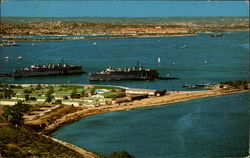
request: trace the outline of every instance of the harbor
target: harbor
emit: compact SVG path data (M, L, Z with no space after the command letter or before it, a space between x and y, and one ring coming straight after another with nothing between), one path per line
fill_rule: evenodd
M0 62L0 157L34 157L107 158L179 158L220 157L249 157L249 95L250 91L249 68L249 4L244 1L183 1L179 2L161 1L52 1L48 3L42 0L21 2L1 0Z
M54 103L51 107L42 107L36 111L30 113L30 115L25 115L26 122L31 125L46 128L43 132L52 134L72 125L77 124L77 121L87 120L95 116L119 112L133 113L134 109L143 110L145 108L157 108L160 104L163 107L173 107L177 104L188 104L190 100L194 100L204 98L209 98L213 100L220 96L233 96L242 91L234 90L230 92L226 86L224 92L209 90L204 90L203 87L216 84L224 81L240 79L247 80L247 68L241 69L246 66L247 48L244 44L245 40L233 42L233 44L219 55L221 57L227 55L233 56L233 58L228 58L222 62L208 56L218 56L212 47L207 48L205 52L203 48L212 43L216 48L242 36L247 37L247 33L237 32L223 37L223 41L218 42L219 38L212 38L206 34L195 36L179 37L143 38L139 40L135 38L121 39L116 39L115 41L103 40L91 40L83 43L79 40L57 41L51 45L45 42L25 42L25 46L31 51L16 51L23 46L22 42L20 47L2 47L0 73L10 73L15 69L20 69L35 64L40 64L59 63L63 57L70 64L81 66L86 73L73 75L34 76L28 77L0 77L1 83L30 84L68 84L103 85L115 85L123 87L129 87L129 93L135 93L140 90L140 95L135 94L127 98L117 99L116 103L104 98L97 94L98 98L70 99L71 91L62 95L58 93L55 97L57 101L61 99L64 106L57 107ZM152 81L144 80L140 81L132 80L104 81L90 82L89 77L89 73L94 73L99 72L110 66L117 68L133 67L138 59L139 55L140 63L146 68L154 69L158 72L160 77L177 77L178 79L172 79L163 80L159 78ZM110 154L110 152L100 151L91 148L91 144L80 145L70 140L64 140L65 136L58 138L65 141L87 149L91 151L97 151L106 155ZM29 100L31 104L39 103L43 105L46 99L44 92L41 96L35 95L29 95L31 99L36 98L36 101ZM158 96L149 96L144 94L143 90L151 90L168 92L167 94ZM18 101L3 100L2 103L6 105L14 105ZM71 114L63 113L63 109L70 109L73 104ZM88 142L93 142L91 136L83 137ZM134 149L126 148L128 151L132 151L136 155L140 155ZM242 50L241 54L235 54L236 47ZM15 98L25 100L25 95L20 95ZM133 47L126 47L128 43L133 43ZM146 48L149 43L156 47ZM73 48L74 56L68 54ZM69 96L68 100L63 100L64 95ZM153 117L157 118L157 114L153 114L147 118ZM17 60L18 56L22 56L23 60ZM176 114L181 110L176 106ZM181 47L184 43L187 47L184 49ZM51 51L51 47L59 51ZM140 52L144 52L144 56L140 56ZM118 56L117 60L113 60L114 56ZM165 121L174 119L170 117ZM158 46L165 49L157 49ZM183 57L188 53L189 57ZM235 79L235 73L239 74ZM8 61L4 60L7 55ZM40 120L36 118L47 118ZM47 54L52 58L48 59ZM192 41L196 43L194 47ZM187 85L187 89L182 86ZM240 117L239 120L245 120ZM174 128L174 125L168 125ZM57 114L53 115L56 110ZM97 45L93 45L95 41ZM119 53L115 50L119 49ZM50 108L56 107L54 110ZM142 44L146 47L141 47ZM156 52L156 55L151 52ZM176 43L177 40L181 41ZM85 124L78 126L84 126Z

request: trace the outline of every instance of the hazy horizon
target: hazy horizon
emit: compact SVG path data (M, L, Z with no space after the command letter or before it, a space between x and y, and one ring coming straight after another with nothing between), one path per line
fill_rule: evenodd
M175 23L179 23L181 22L186 23L190 22L196 24L222 24L243 23L249 23L249 20L247 16L234 16L230 17L69 17L17 17L2 17L1 19L1 23L19 24L26 23L32 23L53 22L57 22L78 23L98 23L117 24L154 24Z
M1 1L1 16L6 17L72 17L188 17L199 16L203 17L212 16L249 16L249 3L245 1L26 1L20 0L18 1Z

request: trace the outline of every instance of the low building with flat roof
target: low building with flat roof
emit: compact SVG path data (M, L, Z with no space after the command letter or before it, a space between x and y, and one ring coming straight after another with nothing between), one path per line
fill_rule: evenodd
M146 94L150 96L160 96L165 94L165 91L156 90L150 89L126 89L125 93L128 94Z

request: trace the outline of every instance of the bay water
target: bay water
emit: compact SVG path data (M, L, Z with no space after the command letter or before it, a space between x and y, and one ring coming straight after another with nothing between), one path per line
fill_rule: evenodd
M126 151L138 158L200 158L205 157L209 158L220 157L242 157L248 155L249 143L249 115L248 111L249 107L249 92L227 96L201 99L178 103L170 105L141 109L103 114L98 115L86 118L72 124L66 126L53 133L52 136L85 148L91 151L94 151L103 155L109 155L115 151Z
M173 90L183 90L182 85L187 84L214 83L231 80L247 80L249 76L249 32L235 32L233 33L225 33L224 37L212 37L208 34L200 34L196 36L134 38L91 40L78 40L31 42L17 42L21 46L13 47L0 47L0 73L8 73L15 69L25 67L35 63L40 64L57 63L64 59L69 64L82 65L86 73L81 75L47 76L39 77L7 78L0 78L0 83L54 83L63 84L70 83L85 84L118 85L137 88L143 88ZM80 146L107 156L114 151L127 151L138 158L187 157L235 157L246 156L248 152L248 124L249 92L234 95L194 100L165 106L102 114L90 117L66 126L55 132L52 136ZM138 62L146 68L153 68L158 70L161 76L167 76L178 77L178 80L134 81L89 82L88 73L100 71L109 66L118 67L132 67ZM23 56L22 62L17 60L17 56ZM6 56L10 57L10 61L4 61ZM161 62L156 62L160 56ZM96 42L96 47L92 44Z
M35 63L38 64L59 63L63 58L68 64L79 65L83 66L86 73L81 75L48 76L38 77L6 78L0 78L0 82L5 83L58 83L103 84L118 85L139 88L164 89L169 90L181 90L183 84L217 83L223 81L248 79L249 75L249 55L248 32L238 32L234 33L227 33L222 37L212 37L208 34L201 34L197 36L169 37L135 38L95 40L78 40L56 41L34 42L17 42L21 46L13 47L0 47L0 73L11 73L13 69L23 68ZM116 67L131 67L137 64L137 61L146 68L153 68L158 70L161 76L167 76L178 77L179 80L135 81L89 82L88 73L101 71L109 66ZM17 56L22 56L24 60L18 61ZM4 61L6 56L10 57L10 61ZM161 64L157 63L157 58L161 58ZM92 45L96 42L96 46Z

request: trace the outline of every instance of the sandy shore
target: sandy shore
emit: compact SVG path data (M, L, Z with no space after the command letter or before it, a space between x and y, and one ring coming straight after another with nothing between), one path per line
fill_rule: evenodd
M234 94L235 93L245 92L248 90L243 90L235 89L233 90L222 90L224 91L218 90L196 91L187 91L175 92L171 92L167 95L156 97L156 96L140 100L137 100L132 102L128 102L120 104L116 104L103 106L98 107L84 108L82 110L72 113L68 114L57 120L51 124L46 126L44 130L40 133L47 134L49 134L55 131L62 126L66 124L71 123L82 118L98 114L110 112L120 111L132 109L150 107L154 106L167 105L179 102L196 99L208 97L219 96Z

